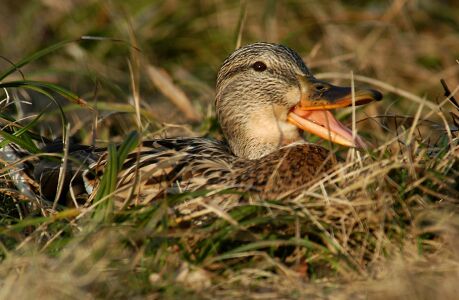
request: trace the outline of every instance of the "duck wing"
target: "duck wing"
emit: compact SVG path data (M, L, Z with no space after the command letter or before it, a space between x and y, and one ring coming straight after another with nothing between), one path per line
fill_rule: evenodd
M144 204L163 195L179 192L196 190L203 187L212 188L219 184L229 183L233 177L234 171L232 167L237 158L231 154L229 147L223 142L205 138L168 138L143 141L133 152L128 155L121 169L116 192L116 198L123 199L134 197L137 204ZM98 161L91 165L83 175L86 190L88 194L94 195L106 165L108 155L104 154Z

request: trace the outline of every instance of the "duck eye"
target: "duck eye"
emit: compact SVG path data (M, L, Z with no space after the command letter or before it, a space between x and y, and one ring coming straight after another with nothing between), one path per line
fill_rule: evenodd
M262 72L266 70L267 68L266 64L260 61L256 61L258 62L255 62L252 66L253 69L258 72Z

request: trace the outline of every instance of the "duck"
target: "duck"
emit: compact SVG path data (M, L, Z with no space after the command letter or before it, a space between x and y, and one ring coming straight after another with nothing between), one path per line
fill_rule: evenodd
M159 198L169 194L203 190L230 189L240 192L255 194L265 199L276 199L309 185L333 168L335 161L333 153L324 147L308 142L304 137L304 132L317 136L325 140L348 147L365 148L365 142L359 135L355 134L333 116L332 111L354 105L358 106L382 99L382 94L377 90L366 88L352 90L352 87L341 87L315 78L298 53L284 45L262 42L258 42L238 48L226 58L220 68L216 80L216 91L214 103L216 114L224 139L220 140L202 137L175 137L140 141L136 149L126 156L119 173L115 196L118 202L134 199L135 204L147 204ZM68 204L78 205L82 194L85 202L93 200L97 192L109 161L107 149L84 145L71 145L67 148L71 158L67 165L62 196ZM51 199L55 197L61 163L43 159L23 169L30 169L28 175L35 183L36 193L42 198ZM46 145L41 151L51 153L62 153L64 149L63 142Z

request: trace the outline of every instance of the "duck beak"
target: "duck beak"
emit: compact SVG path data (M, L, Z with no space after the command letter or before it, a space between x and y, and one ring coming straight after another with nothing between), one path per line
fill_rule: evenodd
M334 117L329 110L352 106L353 100L351 87L343 87L335 86L325 82L320 81L314 78L309 78L302 75L297 75L301 95L300 100L296 106L289 112L287 120L299 128L322 138L338 144L350 147L360 147L365 148L366 146L361 137L357 135L353 135L351 130L345 126ZM368 89L355 89L354 98L356 106L365 104L382 99L382 94L376 90Z

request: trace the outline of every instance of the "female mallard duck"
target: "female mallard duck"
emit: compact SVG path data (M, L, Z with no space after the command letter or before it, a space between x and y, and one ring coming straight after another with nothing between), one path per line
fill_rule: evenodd
M132 192L132 185L137 184L134 193L143 204L171 191L196 190L202 188L211 189L221 187L258 193L263 197L274 198L308 184L332 166L332 155L323 147L308 143L302 137L303 130L327 140L350 147L360 147L364 145L360 137L353 138L353 133L333 117L329 110L352 105L352 92L350 87L338 87L314 78L299 55L288 47L267 43L255 43L236 50L223 63L217 77L215 104L218 119L227 142L203 138L171 138L143 141L137 150L128 156L120 173L116 195L122 198ZM64 194L76 194L86 191L90 196L94 194L107 161L105 151L83 146L72 146L70 150L72 155L89 162L87 170L76 176L67 176L72 191L64 189ZM55 163L41 162L35 168L34 177L40 184L41 193L47 198L54 198L57 182L56 171L58 167ZM355 106L383 98L379 91L363 89L354 92ZM51 152L62 151L49 148Z

